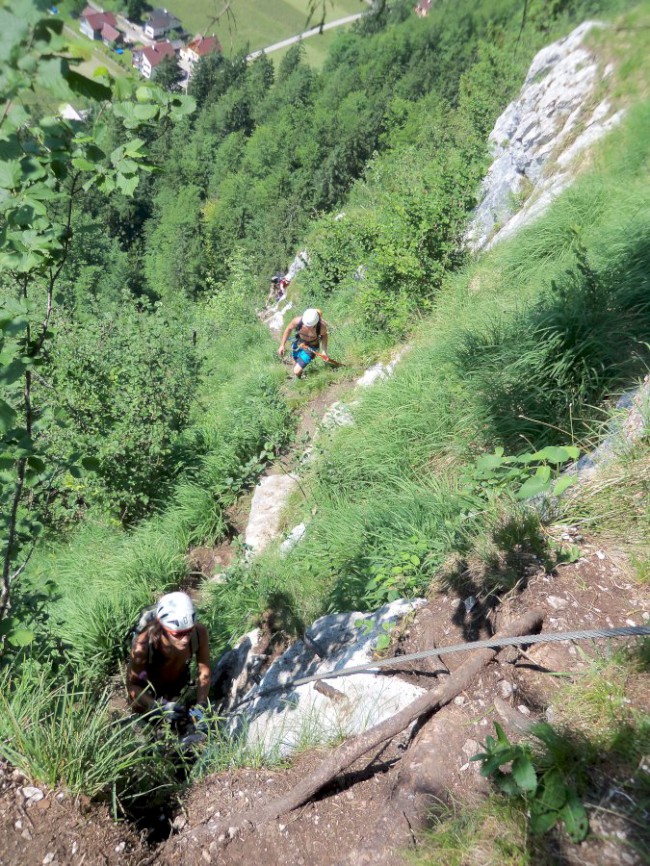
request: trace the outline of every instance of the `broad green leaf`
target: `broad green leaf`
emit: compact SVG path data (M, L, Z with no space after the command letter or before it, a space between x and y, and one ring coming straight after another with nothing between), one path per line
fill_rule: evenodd
M568 447L556 446L547 446L533 455L534 459L548 462L554 464L561 464L571 459L571 455ZM572 449L575 451L578 449Z
M547 492L550 488L550 482L536 475L527 480L521 487L516 495L518 499L527 499Z
M0 432L5 432L13 427L17 416L16 411L5 401L0 398Z
M573 842L580 842L586 837L589 830L589 823L586 811L580 799L574 792L570 791L567 797L567 801L564 806L560 811L560 816L564 822L567 833Z
M151 100L153 92L153 89L149 86L142 85L137 88L135 95L137 101L141 103L147 102Z
M81 463L83 467L86 471L93 472L97 472L100 467L100 461L95 457L90 456L82 458Z
M134 116L140 120L144 121L151 120L159 114L159 106L149 103L142 103L134 106Z
M30 23L36 20L36 7L24 0L20 3L12 3L11 9L0 7L0 63L4 64L8 61L13 48L23 40L27 35ZM24 15L20 13L24 10Z
M135 175L128 177L121 174L117 174L116 179L117 186L126 196L132 196L138 185L139 179L137 175Z
M478 458L476 462L476 467L479 471L484 472L493 470L502 465L504 461L502 457L493 454L491 455L484 455Z
M557 769L551 769L543 776L543 789L540 801L545 808L559 811L565 804L568 792L561 774Z
M557 822L560 816L557 812L551 811L540 811L531 808L530 821L530 826L531 832L537 835L542 835L552 828Z
M504 793L510 796L518 796L520 793L517 783L511 773L500 773L494 777L498 788Z
M25 367L21 359L15 359L6 365L0 365L0 382L6 385L12 384L20 379L23 375L25 371Z
M10 190L17 189L20 185L23 175L22 167L18 160L4 161L0 163L0 188Z
M83 157L76 157L71 160L73 167L79 170L84 171L90 171L95 169L95 164L89 160Z
M380 634L377 639L376 644L376 649L381 650L386 649L390 644L390 639L389 635L385 634Z
M556 482L553 489L553 496L559 496L570 486L575 482L575 476L566 475L562 475Z
M517 757L513 762L512 767L512 774L520 789L527 793L534 793L537 788L537 777L531 759L526 755Z
M23 628L19 628L10 632L7 638L8 642L14 647L18 648L26 646L33 642L35 635L33 631Z
M43 459L35 455L30 455L28 458L28 464L35 473L40 474L44 472L46 467Z

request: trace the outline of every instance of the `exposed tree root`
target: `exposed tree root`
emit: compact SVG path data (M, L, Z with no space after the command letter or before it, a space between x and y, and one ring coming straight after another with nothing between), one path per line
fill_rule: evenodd
M277 799L264 808L235 814L224 820L210 819L194 828L186 831L177 838L178 843L189 841L203 845L212 841L225 842L242 829L253 829L299 807L366 753L393 738L417 719L433 712L445 705L469 686L476 675L483 668L496 656L497 649L483 649L475 652L442 684L421 696L395 715L358 736L347 741L329 755L316 770L298 784L286 795ZM520 617L497 634L496 638L520 636L533 633L541 628L544 612L540 609L535 609Z

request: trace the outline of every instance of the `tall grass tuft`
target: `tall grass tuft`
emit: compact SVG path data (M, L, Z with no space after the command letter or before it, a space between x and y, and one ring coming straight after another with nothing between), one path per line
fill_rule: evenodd
M0 679L0 754L32 779L54 788L60 786L71 792L109 801L118 808L157 789L174 787L174 783L170 768L160 754L156 754L133 721L111 718L108 690L96 693L78 677L53 686L44 670L36 673L27 665L18 677L5 669Z

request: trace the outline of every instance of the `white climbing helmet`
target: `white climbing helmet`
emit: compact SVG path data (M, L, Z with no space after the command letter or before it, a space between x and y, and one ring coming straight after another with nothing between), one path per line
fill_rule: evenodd
M320 316L319 311L314 308L309 308L304 311L302 316L302 320L304 325L311 327L315 326L319 322Z
M180 592L173 592L163 596L159 601L156 610L156 617L163 627L170 631L185 631L192 628L195 623L196 616L192 601L186 593Z

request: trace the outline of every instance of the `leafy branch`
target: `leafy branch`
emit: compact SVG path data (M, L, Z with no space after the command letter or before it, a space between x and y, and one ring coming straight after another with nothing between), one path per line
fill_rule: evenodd
M61 21L42 16L37 4L21 0L0 5L0 150L0 267L10 278L17 291L0 305L0 382L4 387L0 403L0 516L2 575L0 589L0 649L6 642L19 646L30 641L33 636L8 616L12 608L12 589L31 557L41 526L34 504L36 489L51 490L52 479L64 469L75 475L94 468L94 459L75 453L66 466L48 465L39 452L46 430L66 424L65 413L41 410L34 404L33 375L44 364L44 346L51 333L55 289L69 256L74 207L80 195L94 186L106 195L116 190L132 196L143 172L151 171L142 139L131 137L131 132L167 120L174 122L193 110L193 100L128 80L114 80L102 69L94 79L86 78L73 67L80 61L69 54ZM56 99L82 97L94 105L94 120L87 124L56 117L38 117L23 96L45 89ZM126 140L108 153L102 146L106 122L113 116L122 119Z

